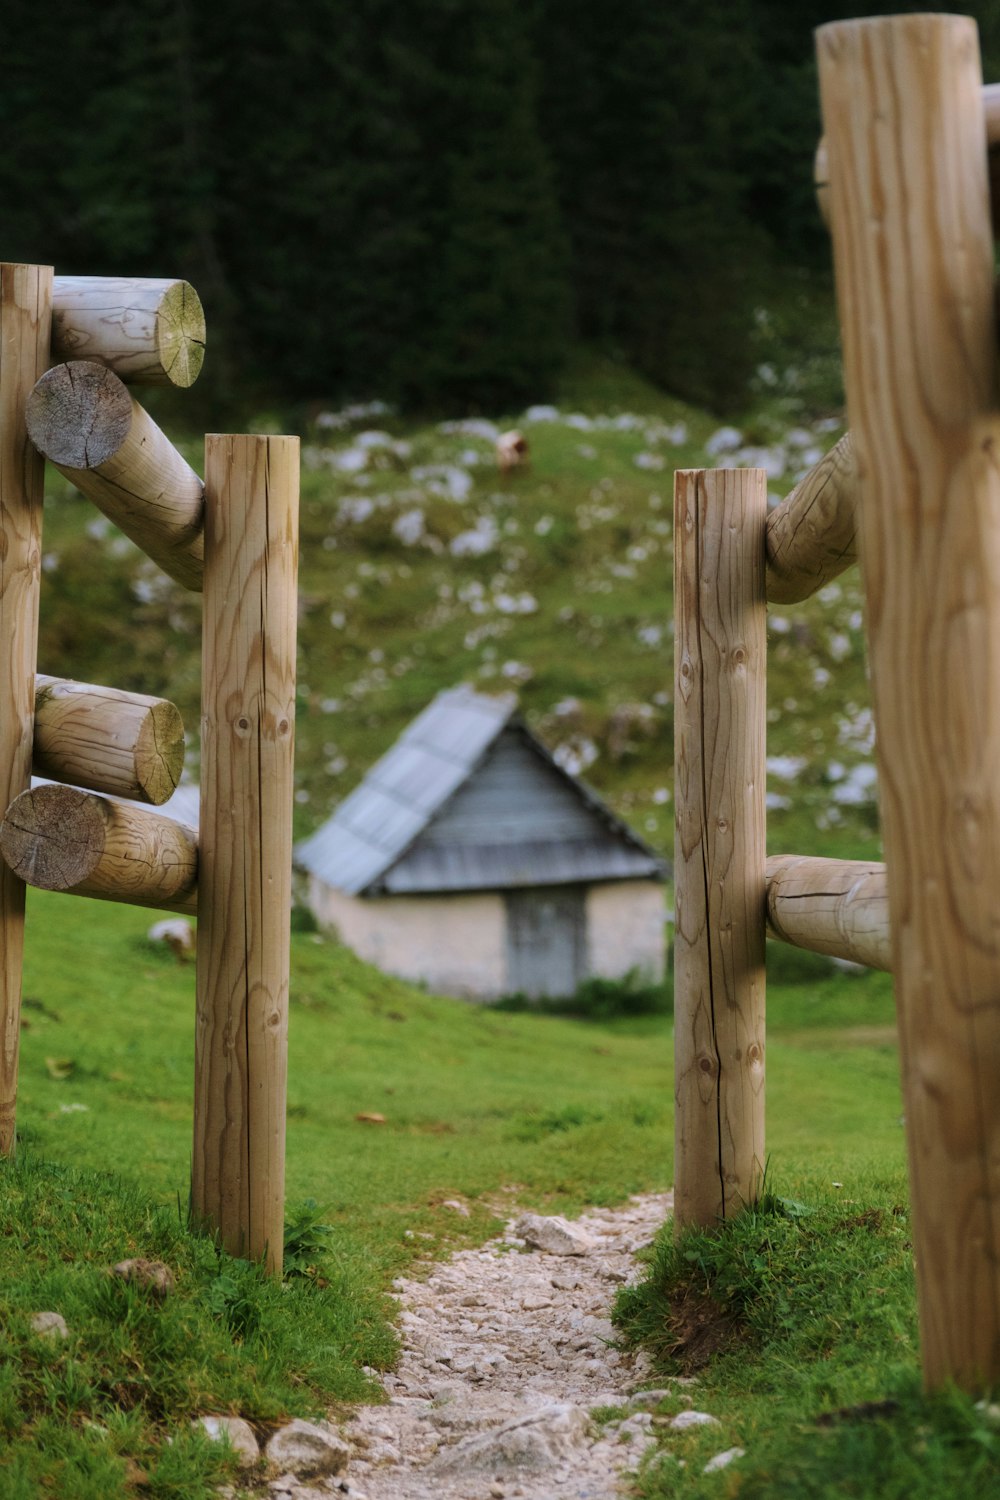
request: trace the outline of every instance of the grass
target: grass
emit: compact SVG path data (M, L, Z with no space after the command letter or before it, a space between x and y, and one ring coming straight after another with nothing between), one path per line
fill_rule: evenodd
M956 1391L926 1399L919 1390L912 1260L905 1178L900 1172L868 1171L836 1187L813 1174L786 1179L806 1200L767 1190L758 1206L715 1232L690 1232L676 1242L668 1229L657 1241L644 1282L619 1294L614 1315L627 1342L647 1347L656 1356L658 1380L682 1373L689 1382L661 1403L660 1415L667 1419L690 1403L717 1418L718 1425L676 1434L667 1427L657 1455L646 1464L639 1489L642 1500L727 1495L746 1500L905 1500L967 1499L995 1492L1000 1484L1000 1426L986 1405ZM713 1456L736 1446L745 1454L722 1472L703 1472Z

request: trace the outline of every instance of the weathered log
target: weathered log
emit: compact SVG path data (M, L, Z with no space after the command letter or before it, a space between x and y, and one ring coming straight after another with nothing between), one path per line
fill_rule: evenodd
M22 793L8 808L0 827L0 855L22 881L37 888L180 912L195 913L197 902L198 845L195 832L166 816L127 802L120 802L73 787L48 783Z
M160 805L172 795L179 781L184 761L184 731L180 713L171 702L154 697L38 674L35 680L33 768L38 775L111 795Z
M208 436L206 440L206 560L203 619L201 803L192 1204L197 1217L210 1225L230 1252L263 1260L280 1275L283 1246L285 1113L290 930L298 494L298 439L286 437Z
M205 320L201 302L193 287L184 280L60 276L53 280L52 360L97 360L128 383L190 387L202 369L205 346Z
M886 870L884 864L799 856L771 856L766 862L767 925L768 936L800 948L885 971L891 970L890 939Z
M26 419L31 440L44 456L168 574L188 589L200 590L203 571L204 487L199 477L113 371L94 361L74 361L54 366L38 381L28 400Z
M847 434L804 476L785 499L769 513L766 530L766 590L768 603L788 604L807 599L857 560L856 512L858 477L851 434Z
M1000 231L1000 84L983 85L982 92L983 113L988 154L988 166L992 223L995 231ZM817 147L813 170L815 191L821 216L826 227L830 228L830 183L829 156L826 139L822 137Z
M49 360L52 268L4 263L0 265L0 673L0 802L4 807L30 784L35 661L37 641L44 466L27 439L24 415L28 394ZM0 867L0 1154L7 1155L14 1151L24 922L24 886L9 869Z
M880 791L914 1222L914 1245L925 1382L981 1390L1000 1381L1000 1111L995 1106L1000 1055L1000 433L997 414L994 244L990 221L982 85L975 23L967 17L921 14L832 24L817 32L822 103L830 159L831 221L848 409L861 483L861 552L879 753Z
M768 487L763 469L680 471L675 475L675 1088L675 1226L712 1225L757 1199L764 1169L765 925L764 917L766 612L764 590L764 536Z

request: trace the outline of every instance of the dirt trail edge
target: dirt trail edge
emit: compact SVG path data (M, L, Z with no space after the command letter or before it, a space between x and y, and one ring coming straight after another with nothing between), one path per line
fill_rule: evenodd
M527 1214L511 1221L502 1237L436 1266L424 1281L396 1281L404 1348L397 1371L383 1378L389 1405L361 1408L341 1432L353 1449L339 1491L360 1500L567 1500L612 1500L621 1481L636 1468L651 1436L651 1418L641 1388L650 1383L648 1361L616 1351L609 1313L615 1289L642 1274L634 1252L649 1243L672 1210L672 1194L636 1196L620 1208L595 1210L573 1222ZM590 1417L595 1408L624 1408L620 1420L598 1424Z

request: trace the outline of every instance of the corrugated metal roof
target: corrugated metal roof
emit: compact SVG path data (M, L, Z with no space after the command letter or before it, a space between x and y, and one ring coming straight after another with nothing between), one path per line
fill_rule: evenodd
M516 716L516 697L510 693L493 699L462 686L439 694L315 834L295 847L296 864L330 886L350 894L480 889L662 875L664 863L588 789L561 770ZM428 838L426 848L420 839L444 807L469 782L509 725L544 762L548 772L573 789L599 821L572 837L526 838L499 846L488 830L457 847Z

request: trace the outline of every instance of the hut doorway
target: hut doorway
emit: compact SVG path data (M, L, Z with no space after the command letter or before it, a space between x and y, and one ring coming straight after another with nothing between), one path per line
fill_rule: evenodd
M585 887L579 885L517 889L505 893L508 986L511 992L523 994L532 999L545 997L558 998L572 995L585 976L587 955Z

